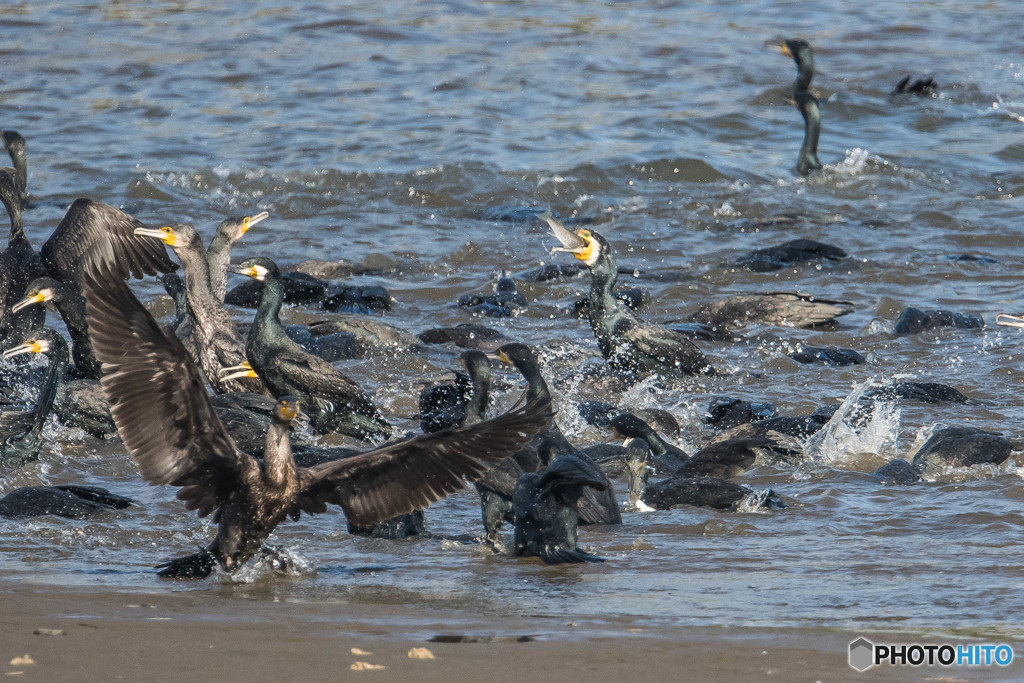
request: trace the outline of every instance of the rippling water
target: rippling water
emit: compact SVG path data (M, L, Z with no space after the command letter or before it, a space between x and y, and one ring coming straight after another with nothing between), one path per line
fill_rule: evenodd
M842 3L458 3L218 3L184 0L149 3L9 3L0 8L0 125L27 136L34 209L25 214L29 238L39 246L75 197L85 195L122 207L148 223L193 222L208 234L224 216L267 210L273 216L244 237L236 256L271 254L284 265L312 257L346 258L384 271L352 282L386 285L398 301L386 320L411 331L472 320L453 303L460 294L485 291L502 268L517 271L553 260L545 227L484 221L481 212L496 205L537 205L592 219L655 298L647 319L672 320L726 293L802 290L856 304L835 332L756 328L750 343L702 345L727 376L639 386L617 401L668 408L682 421L684 446L709 438L699 419L715 395L770 400L788 415L840 400L865 382L893 377L950 383L976 400L967 406L905 404L859 436L827 442L817 459L797 468L762 465L740 479L754 488L773 488L791 503L783 512L722 514L698 510L625 514L622 528L583 529L582 543L610 561L600 566L551 568L486 552L476 545L434 540L389 542L348 537L340 512L283 526L275 538L317 569L294 579L222 584L212 590L303 600L423 602L495 613L635 616L651 623L906 629L1020 639L1024 564L1019 547L1024 493L1016 467L950 474L922 487L884 488L862 473L912 449L935 426L970 424L1019 435L1024 334L996 327L895 338L891 324L904 306L948 307L985 316L1018 309L1024 150L1024 16L1016 2ZM136 510L91 522L0 520L0 575L45 584L210 591L211 583L161 584L149 566L206 542L213 529L185 514L170 489L145 487L118 442L81 441L55 425L42 459L0 482L0 492L26 484L86 481L137 497ZM568 312L587 280L521 286L533 303L516 319L488 323L537 347L565 405L580 397L577 368L599 362L590 330ZM457 362L456 349L436 347L408 357L345 363L399 426L413 430L417 381L443 374ZM806 180L792 174L803 125L787 99L795 67L765 41L800 35L815 46L824 127L819 154L827 169ZM839 245L852 256L842 262L759 274L728 265L746 251L808 236ZM430 508L431 529L452 535L480 532L475 496L464 492ZM842 369L798 365L785 354L802 344L846 345L868 355L869 364ZM937 97L891 99L886 93L906 73L936 77ZM576 420L570 408L560 416L569 435L581 442L605 437ZM309 321L317 312L292 308L286 316ZM154 301L161 290L146 282L137 291Z

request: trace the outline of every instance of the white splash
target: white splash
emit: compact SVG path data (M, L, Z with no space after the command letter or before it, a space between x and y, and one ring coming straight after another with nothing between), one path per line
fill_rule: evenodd
M882 385L874 380L868 380L860 385L856 385L827 424L807 440L805 450L806 460L833 466L855 461L863 454L867 453L895 458L897 440L900 426L901 412L897 402L878 400L861 402L864 395L869 389Z

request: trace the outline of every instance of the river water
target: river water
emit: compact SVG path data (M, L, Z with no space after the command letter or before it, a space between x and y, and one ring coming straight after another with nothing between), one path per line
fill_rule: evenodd
M214 530L185 512L170 489L145 486L118 441L90 441L53 424L41 459L0 481L0 493L28 484L80 481L109 487L139 501L131 511L87 522L0 520L0 577L55 586L208 592L266 599L424 603L479 613L628 618L643 624L878 629L1015 640L1023 637L1022 471L1013 466L946 473L923 486L886 487L865 475L892 457L907 457L935 427L968 424L1020 436L1024 333L992 325L996 313L1019 310L1024 182L1024 15L1015 1L636 3L571 2L225 3L168 0L155 2L12 2L0 6L0 125L27 137L34 208L25 214L29 238L40 246L75 196L88 196L123 208L147 223L193 222L207 236L223 217L267 210L272 215L236 245L235 258L269 254L284 266L309 258L345 259L379 270L348 282L385 285L397 301L383 320L415 333L441 323L484 322L536 347L559 398L565 432L581 443L608 437L575 417L574 401L595 396L580 387L579 368L600 363L593 335L570 311L588 279L520 284L532 304L513 320L475 319L454 303L461 294L488 291L496 275L572 258L547 255L554 243L543 224L484 220L483 211L499 205L542 206L591 220L637 277L623 279L652 293L647 320L675 321L705 302L738 292L799 291L852 302L856 310L828 332L757 326L742 344L701 343L722 375L643 386L605 398L629 407L666 407L682 424L681 444L692 449L712 436L701 417L715 396L774 402L782 414L805 413L890 378L949 383L975 400L965 405L902 403L856 433L836 432L801 466L762 465L738 478L742 484L779 493L790 507L769 513L625 512L622 527L581 530L581 544L609 561L601 565L551 568L451 540L381 541L348 536L340 511L282 525L275 537L309 569L287 580L254 571L239 578L168 584L155 577L151 565L206 543ZM458 364L458 349L442 346L403 356L342 363L401 429L414 430L417 386ZM814 89L822 103L821 173L803 179L793 173L803 122L788 101L795 65L766 43L785 37L805 37L817 51ZM759 274L732 265L742 254L802 236L837 244L850 258ZM894 337L892 323L905 306L947 308L983 316L987 327ZM452 535L481 533L475 494L463 491L427 511L432 531ZM799 365L786 354L804 344L854 347L870 362L846 368ZM888 96L905 74L932 75L940 87L934 97ZM164 316L170 309L156 282L135 287ZM289 321L331 317L311 309L290 308ZM497 400L507 407L519 392L513 387Z

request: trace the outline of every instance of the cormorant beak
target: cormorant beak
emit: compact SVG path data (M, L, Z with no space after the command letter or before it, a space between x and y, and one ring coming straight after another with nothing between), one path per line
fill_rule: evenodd
M11 313L16 312L33 304L38 303L42 303L52 298L52 292L48 289L44 289L29 295L12 306Z
M157 229L147 228L136 228L133 234L156 238L162 241L169 246L174 247L177 240L177 236L172 228L168 226Z
M6 359L15 356L30 353L46 353L49 349L49 343L45 340L30 339L18 346L9 349L3 352L3 358Z
M269 214L266 210L258 214L244 218L241 227L241 235L243 235L254 225L269 217Z
M491 352L485 353L485 357L491 360L496 360L505 363L512 363L511 359L502 351L498 350L500 351L495 352Z
M223 381L238 378L259 378L248 361L244 362L236 366L219 369L218 375L219 379Z
M596 244L589 230L581 230L574 233L564 228L563 224L553 218L549 210L540 216L546 220L553 234L563 246L551 248L550 253L564 252L573 254L577 259L588 263L594 255Z
M253 265L251 266L230 266L226 269L232 273L243 275L259 281L264 281L265 278L268 272L266 268L258 265Z
M783 41L780 46L780 50L782 54L789 57L794 57L787 43Z
M1024 316L1001 313L996 316L995 321L997 325L1015 327L1020 328L1024 328Z

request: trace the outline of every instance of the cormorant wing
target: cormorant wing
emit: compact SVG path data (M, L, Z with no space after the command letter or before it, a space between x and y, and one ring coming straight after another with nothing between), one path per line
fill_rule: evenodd
M222 504L244 479L258 475L259 465L253 458L240 452L217 416L196 366L178 339L162 330L109 263L95 263L86 268L83 281L87 303L87 319L96 355L103 365L102 387L111 405L111 412L122 439L145 480L153 485L164 484L185 487L178 494L189 509L195 509L203 517Z
M494 464L512 455L544 427L552 417L550 398L544 397L532 401L520 409L474 425L424 435L389 445L349 458L299 470L300 490L293 515L303 512L325 512L327 502L341 506L351 524L368 525L426 506L462 488L465 478L472 480L480 477Z
M664 358L663 365L672 365L684 371L695 374L705 372L711 367L705 356L687 335L672 329L650 325L635 325L624 331L621 336L642 354L654 358Z
M53 233L40 250L43 262L52 276L81 290L85 255L96 249L103 250L108 266L117 277L125 280L129 275L139 278L173 271L178 267L169 258L163 243L146 236L135 236L134 230L144 225L131 216L112 206L85 198L79 198L74 201Z
M365 395L361 387L330 363L302 349L301 354L287 354L279 356L278 365L279 369L290 377L300 379L302 393L328 400L341 405L346 405L355 410L373 415L377 412L375 408Z

